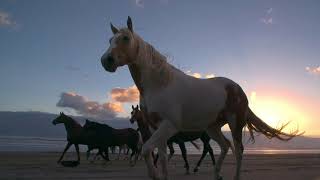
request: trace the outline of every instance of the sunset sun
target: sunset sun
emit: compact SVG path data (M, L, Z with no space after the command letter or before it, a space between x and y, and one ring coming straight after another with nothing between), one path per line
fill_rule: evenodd
M306 114L288 99L281 97L275 96L271 96L259 95L255 92L252 92L250 96L250 106L255 113L262 119L271 126L277 128L289 122L289 125L285 129L286 133L296 129L304 126L304 121L305 123L308 118Z

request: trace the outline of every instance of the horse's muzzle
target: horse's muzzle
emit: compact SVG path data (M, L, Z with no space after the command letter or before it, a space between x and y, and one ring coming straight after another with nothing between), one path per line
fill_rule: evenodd
M54 125L58 124L54 119L52 122L53 126Z
M109 72L115 72L117 68L117 66L116 66L114 58L111 56L109 55L106 57L103 56L101 59L101 63L105 70Z

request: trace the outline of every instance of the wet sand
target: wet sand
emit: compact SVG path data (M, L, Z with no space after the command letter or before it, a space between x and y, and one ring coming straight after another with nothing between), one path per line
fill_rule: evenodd
M93 163L86 160L83 153L81 163L78 167L68 168L57 164L56 162L61 153L47 152L0 152L0 179L28 179L32 180L71 179L92 179L133 180L141 180L148 179L145 164L143 160L138 161L135 167L130 167L127 160L113 160L107 163L102 160L98 160ZM320 180L320 155L294 154L289 155L244 155L242 173L242 180ZM169 179L174 180L193 180L197 179L202 180L212 180L212 164L209 157L206 157L198 173L186 175L183 167L184 163L180 155L176 155L169 163ZM231 180L234 173L235 163L233 155L228 155L222 168L222 175L225 180ZM191 171L199 158L197 154L188 156L190 164ZM76 159L75 153L66 153L64 160L72 160ZM115 159L115 156L111 156L111 159Z

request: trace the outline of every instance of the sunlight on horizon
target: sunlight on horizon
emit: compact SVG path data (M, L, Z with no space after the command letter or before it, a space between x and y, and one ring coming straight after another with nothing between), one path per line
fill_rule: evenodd
M280 126L289 122L289 125L283 130L286 132L295 131L298 127L299 131L306 131L306 135L313 135L307 132L306 126L309 120L310 120L310 116L305 113L301 107L297 107L296 105L292 103L292 100L285 97L279 97L275 95L271 96L267 96L259 94L258 95L255 91L250 93L249 104L250 107L256 115L269 125L275 128L282 127Z

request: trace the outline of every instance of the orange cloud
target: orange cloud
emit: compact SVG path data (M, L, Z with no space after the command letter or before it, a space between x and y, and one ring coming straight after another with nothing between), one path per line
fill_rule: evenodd
M307 72L308 72L315 75L320 75L320 66L316 67L307 67L305 68Z
M196 73L198 72L192 73L190 70L185 73L196 78L206 78L206 79L215 77L215 75L213 74L206 74Z
M109 102L102 104L98 102L94 101L90 101L87 97L81 96L74 92L63 92L60 97L60 99L56 105L57 107L68 108L72 109L79 114L84 116L91 117L98 119L112 119L116 117L117 113L124 112L123 108L121 103L117 103Z
M119 113L124 112L124 110L122 104L118 102L107 102L109 103L104 103L103 106L105 109L109 109L115 112Z
M124 103L135 103L139 101L139 97L140 95L138 90L136 86L130 86L132 87L124 88L115 88L111 90L111 97L113 101Z

